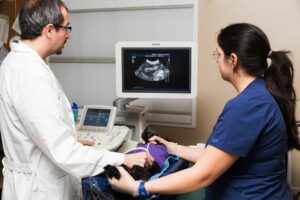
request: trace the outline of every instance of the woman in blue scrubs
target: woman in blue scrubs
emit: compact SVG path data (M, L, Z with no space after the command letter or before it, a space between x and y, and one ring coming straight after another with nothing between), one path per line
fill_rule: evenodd
M266 36L262 30L252 24L241 23L230 25L220 31L217 39L218 45L215 54L222 78L232 84L238 94L234 98L227 102L207 142L205 149L187 147L166 141L159 137L155 137L151 139L165 144L170 153L176 153L179 157L196 163L192 167L162 178L146 182L134 181L123 168L119 168L123 177L119 180L113 179L109 180L113 188L141 197L150 197L156 193L169 194L182 193L206 187L206 200L244 200L249 199L292 200L292 193L287 181L286 162L287 151L295 148L300 150L298 134L295 117L296 95L293 86L293 65L289 58L287 51L273 51ZM268 58L271 64L267 63Z

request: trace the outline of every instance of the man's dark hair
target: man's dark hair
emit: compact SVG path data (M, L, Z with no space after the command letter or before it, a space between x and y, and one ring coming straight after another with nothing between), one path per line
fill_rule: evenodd
M22 6L20 12L19 17L19 21L21 32L21 39L34 39L40 36L43 28L49 24L53 24L55 26L59 26L65 20L61 12L61 7L65 7L67 9L66 5L60 0L26 0Z

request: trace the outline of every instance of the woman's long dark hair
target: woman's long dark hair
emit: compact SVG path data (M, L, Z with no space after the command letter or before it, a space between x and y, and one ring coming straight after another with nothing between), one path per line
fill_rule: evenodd
M229 56L231 53L235 53L238 57L238 61L250 75L264 78L267 88L276 100L280 108L286 124L288 137L288 148L291 149L295 148L300 151L300 147L298 135L298 131L295 118L296 98L296 94L293 86L294 72L293 65L288 56L290 52L286 51L272 51L267 37L261 29L253 25L245 23L240 23L236 24L232 24L221 30L217 38L218 44L224 52L225 56ZM271 63L268 67L267 58L271 58Z

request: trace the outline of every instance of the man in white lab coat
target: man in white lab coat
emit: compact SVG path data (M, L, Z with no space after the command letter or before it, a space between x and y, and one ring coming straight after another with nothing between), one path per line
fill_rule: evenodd
M80 185L79 178L97 175L103 171L103 167L108 164L113 165L125 164L131 166L135 164L143 165L150 160L145 153L129 155L103 150L96 150L88 146L84 146L76 140L76 132L73 119L73 114L69 102L56 78L44 60L48 56L52 54L60 54L66 42L69 38L71 30L66 6L59 0L27 0L21 9L19 17L22 41L12 47L12 50L5 59L0 69L0 125L5 157L2 162L4 166L4 183L2 195L2 200L13 200L20 199L24 200L35 199L42 200L46 199L53 200L70 200L81 198L77 190Z

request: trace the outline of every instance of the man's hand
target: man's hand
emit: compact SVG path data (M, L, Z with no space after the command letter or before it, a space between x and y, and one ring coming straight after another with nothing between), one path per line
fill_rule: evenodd
M126 193L132 195L137 195L138 191L138 186L139 188L140 181L135 181L129 173L122 167L117 167L121 175L121 177L118 181L117 179L113 177L112 179L108 178L108 180L110 184L113 189L119 192Z
M124 163L125 165L131 168L133 165L137 165L143 167L147 166L151 166L152 165L154 160L152 156L146 152L138 152L140 153L126 154L125 153L125 158Z
M79 140L77 141L86 146L93 146L96 144L94 142L87 140Z

